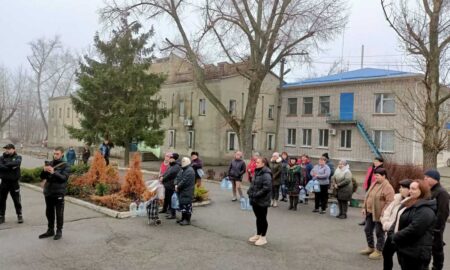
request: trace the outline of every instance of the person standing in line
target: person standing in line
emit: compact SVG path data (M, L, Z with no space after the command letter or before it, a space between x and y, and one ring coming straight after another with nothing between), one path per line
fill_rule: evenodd
M363 188L366 193L367 193L370 188L376 181L375 174L374 176L374 171L379 168L383 168L384 159L381 157L375 157L372 164L367 170L365 178L363 184ZM365 225L365 218L362 222L358 223L358 225L363 226Z
M164 185L165 191L164 202L162 210L158 213L166 213L166 219L176 219L176 210L171 208L171 200L172 196L175 191L175 180L178 174L181 170L181 165L179 160L179 155L176 153L172 153L169 161L170 167L166 171L162 177L160 177L160 182Z
M440 173L436 170L429 170L425 172L424 180L431 189L431 199L436 200L437 208L436 214L437 218L435 226L434 225L433 236L432 257L433 259L432 270L442 270L444 265L444 252L443 248L445 244L443 240L443 236L445 229L447 220L449 216L449 203L450 197L448 192L440 183Z
M246 165L244 161L242 159L243 154L241 151L237 151L235 154L234 158L231 162L229 166L228 175L229 179L232 183L232 188L233 196L232 201L237 201L237 191L239 194L240 198L243 198L243 195L241 187L242 179L246 171Z
M325 214L326 212L328 201L328 190L330 182L329 177L331 173L329 168L326 164L326 157L319 157L319 164L315 165L311 173L312 179L318 181L320 186L320 191L315 193L315 207L313 212L318 212L321 214ZM319 212L319 207L321 209Z
M410 192L409 187L413 180L405 179L399 182L400 188L398 193L394 195L394 199L384 211L380 219L383 229L387 234L385 243L383 249L382 253L383 257L383 270L393 270L393 257L396 251L396 247L392 242L392 237L394 230L396 219L399 211L410 197L409 192Z
M366 194L362 211L363 216L366 218L365 233L368 247L359 253L363 255L369 255L369 259L377 260L382 258L382 253L385 240L385 235L380 221L381 215L385 209L394 199L394 195L395 193L387 178L387 171L383 168L378 168L374 173L377 181L374 183ZM375 246L373 234L375 229L377 238L376 247Z
M201 182L203 174L202 175L203 169L203 163L201 159L199 157L199 153L194 151L195 152L191 152L191 165L195 173L195 183L197 187L197 188L201 186Z
M301 163L303 178L303 182L300 184L304 187L302 188L305 188L309 181L312 179L311 174L311 170L313 169L313 165L312 165L308 155L304 154L301 157ZM305 199L304 204L308 204L309 197L309 193L308 190L305 189L306 194L306 198Z
M82 156L82 160L84 164L88 164L89 159L91 155L90 149L89 145L85 145L83 149Z
M56 147L53 154L53 160L45 163L43 170L40 175L40 178L43 182L46 207L46 215L48 223L48 230L43 234L39 235L39 239L47 238L54 236L53 240L58 240L62 238L62 233L64 218L64 197L66 193L67 182L70 174L70 166L62 160L64 152L63 147ZM56 235L54 229L55 220L55 212L56 214L56 229Z
M338 166L338 167L332 177L333 188L336 190L336 195L338 202L339 210L339 214L336 218L343 219L347 219L347 214L348 204L352 197L353 190L352 179L352 174L346 160L340 160Z
M101 154L104 157L107 167L109 164L110 151L111 147L108 140L106 138L102 144L99 149Z
M248 181L251 182L254 176L255 171L256 167L256 158L260 157L260 156L259 152L254 152L250 161L247 167L247 171Z
M22 157L16 153L14 144L8 144L3 147L5 151L1 157L0 155L0 177L1 181L0 186L0 224L4 223L5 221L6 204L8 193L11 195L15 207L18 223L23 223L22 208L21 201L19 180L21 176L20 166L21 166Z
M287 152L282 152L281 157L282 158L281 165L282 165L281 176L280 181L281 179L281 190L282 198L279 200L282 201L287 202L287 194L286 183L288 167L289 159L288 161L288 156Z
M286 186L289 197L289 206L288 210L292 210L297 211L297 206L299 198L300 186L301 181L302 183L302 170L300 165L297 165L297 157L293 156L289 158L289 162L286 182Z
M187 157L183 157L181 163L181 170L178 174L175 181L175 191L177 192L179 199L179 203L180 209L182 216L181 220L177 221L177 223L183 226L191 224L192 208L192 203L194 195L195 183L195 173L193 168L192 168L190 159Z
M428 269L428 265L431 258L433 239L433 231L436 220L436 200L428 200L431 198L429 186L423 180L414 180L410 185L410 199L404 203L405 208L398 213L392 241L397 248L397 258L402 270L423 270Z
M170 160L172 153L168 152L165 155L164 159L160 166L159 175L159 177L162 177L170 166Z
M280 190L280 182L282 167L281 161L282 161L281 157L280 157L278 152L274 152L270 161L269 166L272 172L272 195L271 206L276 207L278 206L277 202L278 202Z
M333 175L335 171L334 167L335 168L333 163L329 157L328 153L324 153L323 152L322 157L326 158L326 164L330 169L330 174L329 178L330 180Z
M257 157L256 162L255 177L250 186L247 193L249 197L250 205L251 203L256 219L256 227L257 231L255 235L249 238L249 241L253 243L257 246L261 246L267 244L266 234L268 227L267 216L268 208L270 204L272 187L272 177L271 170L267 167L268 163L266 159L261 157Z

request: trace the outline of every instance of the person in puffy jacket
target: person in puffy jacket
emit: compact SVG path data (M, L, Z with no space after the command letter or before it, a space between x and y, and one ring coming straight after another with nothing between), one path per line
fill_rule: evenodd
M311 175L313 180L318 180L320 187L320 192L315 192L315 206L313 212L318 212L321 214L325 214L326 212L328 201L328 190L330 182L330 177L331 171L329 167L326 163L327 159L323 156L319 158L319 164L315 165L311 171ZM319 211L319 207L322 209Z
M66 191L67 184L70 173L70 166L62 160L64 153L64 149L61 147L56 147L53 156L53 160L45 163L43 170L40 175L40 177L43 181L45 201L46 205L46 215L48 223L48 231L38 237L41 239L54 236L54 240L58 240L62 237L62 233L64 216L64 198ZM54 229L55 220L55 212L56 214L56 229L56 235Z
M405 179L399 182L400 188L398 193L394 195L394 199L383 212L380 221L382 225L385 232L387 232L387 236L385 242L382 253L383 257L383 270L393 270L393 257L396 251L396 247L392 243L393 226L396 220L398 211L402 206L409 198L409 187L413 180Z
M23 223L22 210L19 180L21 176L20 168L22 160L22 157L16 153L14 144L8 144L3 147L6 151L0 157L0 177L1 181L0 186L0 224L4 223L5 219L6 203L8 194L10 194L13 200L18 220L18 223Z
M176 213L175 209L171 209L170 204L171 206L171 199L173 194L175 190L175 180L178 174L181 170L181 167L179 159L179 155L176 153L172 153L169 162L170 165L162 177L160 177L160 182L164 185L165 191L165 198L162 210L161 209L160 213L167 213L166 218L169 219L176 219Z
M290 156L289 159L288 169L287 173L286 186L289 197L289 206L288 210L298 211L297 210L297 205L299 200L300 184L301 183L303 178L301 166L297 164L297 158L294 156Z
M336 197L338 201L339 211L339 215L336 217L342 219L347 219L347 214L348 204L352 197L353 192L352 181L352 174L346 160L340 160L337 168L331 179L332 179L333 187L336 191Z
M269 166L272 172L272 195L271 206L276 207L278 206L278 201L280 189L281 179L280 181L281 176L282 166L281 162L282 160L278 152L274 152L270 161Z
M175 191L177 192L179 200L179 205L182 216L182 220L176 221L181 225L190 225L190 223L192 212L192 203L194 195L195 183L195 173L193 168L192 168L190 159L186 157L183 157L181 163L181 170L178 174L175 181Z
M428 200L431 196L429 187L424 181L418 180L414 180L410 185L410 199L404 203L405 208L398 212L396 224L392 238L392 242L397 248L397 257L402 270L419 270L428 269L428 264L431 258L432 247L433 243L433 227L436 221L436 200Z
M256 225L257 233L253 236L249 238L249 242L255 243L255 245L260 246L267 244L266 234L268 227L267 216L268 208L270 205L271 200L272 182L272 174L270 168L268 168L268 161L264 158L260 157L256 159L256 163L255 176L249 188L247 193L249 197L250 204L252 205L253 211L256 217Z
M246 165L244 161L242 159L243 153L239 151L237 151L234 158L231 162L229 166L228 175L229 180L231 181L233 186L232 187L233 196L232 201L237 201L237 192L239 192L240 198L243 198L243 195L241 187L242 178L246 171Z
M195 182L197 187L199 187L201 186L201 182L203 175L203 162L199 157L199 153L194 151L195 152L191 152L191 165L195 173Z

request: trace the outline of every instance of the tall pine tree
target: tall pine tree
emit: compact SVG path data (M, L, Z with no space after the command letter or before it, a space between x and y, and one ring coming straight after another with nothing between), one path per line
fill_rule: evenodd
M80 64L80 71L77 75L77 81L80 86L79 91L71 97L75 111L81 114L80 123L82 128L67 127L71 136L84 141L89 144L98 143L103 139L107 139L114 144L125 148L124 161L127 166L129 162L130 143L144 141L147 146L161 145L165 133L160 128L161 120L167 116L167 111L159 107L160 100L157 96L165 76L149 73L149 68L151 64L153 46L147 47L148 40L153 34L153 29L148 32L140 34L141 25L137 22L129 23L126 17L122 17L118 29L112 31L112 38L108 41L101 41L98 33L94 36L94 41L99 57L94 59L86 56Z

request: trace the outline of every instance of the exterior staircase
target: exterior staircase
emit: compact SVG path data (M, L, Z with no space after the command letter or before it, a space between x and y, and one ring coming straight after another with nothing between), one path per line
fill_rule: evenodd
M356 124L358 130L366 142L368 144L371 151L373 153L378 157L382 157L382 156L374 142L369 134L362 123L359 121L357 121Z

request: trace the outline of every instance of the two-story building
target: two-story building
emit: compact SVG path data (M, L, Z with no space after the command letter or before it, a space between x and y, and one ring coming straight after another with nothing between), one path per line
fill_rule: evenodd
M408 139L420 140L413 122L397 100L398 94L407 89L413 89L417 91L424 91L424 86L421 82L423 75L414 73L368 68L328 76L305 80L300 82L284 84L281 90L282 109L279 135L282 149L292 155L299 155L305 153L313 157L319 157L323 152L328 152L330 157L335 160L344 159L355 162L370 162L375 156L381 155L386 159L396 162L422 164L422 154L421 145Z
M166 74L167 78L158 95L161 97L161 106L171 109L170 115L164 119L161 127L166 133L165 139L158 152L161 158L165 152L176 152L187 157L191 151L198 151L201 158L211 164L227 164L238 149L238 137L217 110L197 87L194 78L192 66L185 60L173 54L166 58L157 59L151 66L150 72ZM248 97L248 80L239 74L237 68L246 68L239 64L230 64L222 62L215 65L205 66L207 82L207 86L237 120L242 119ZM279 79L270 73L263 82L257 106L256 115L253 127L253 149L261 152L269 157L275 146L277 103L278 99L277 90ZM63 125L79 126L79 119L77 114L73 111L69 97L50 98L49 133L48 142L50 146L60 145L67 146L79 146L83 143L72 139Z

